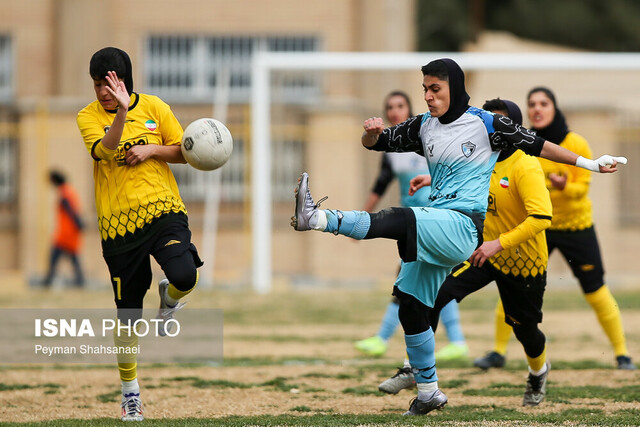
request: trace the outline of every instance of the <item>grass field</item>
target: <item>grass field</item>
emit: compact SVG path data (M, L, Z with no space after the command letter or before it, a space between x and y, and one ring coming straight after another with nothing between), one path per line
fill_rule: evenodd
M243 291L201 292L190 297L189 307L216 307L224 309L224 362L218 366L183 365L149 365L138 368L148 425L457 425L640 425L640 373L615 370L612 351L594 316L576 287L547 291L542 329L548 336L548 354L552 364L545 403L536 408L521 407L527 369L520 346L512 339L506 369L482 372L471 367L471 361L438 364L439 384L450 400L445 409L419 418L401 417L416 392L406 390L393 397L377 392L377 385L400 367L404 355L402 334L396 333L384 358L364 358L353 349L353 341L374 334L391 291L381 285L377 288L348 290L314 289L278 291L264 297ZM85 366L0 366L0 423L75 426L117 424L120 394L116 365ZM493 330L493 308L496 296L494 287L473 295L461 304L462 323L473 358L491 349ZM3 307L25 307L110 308L112 303L111 291L29 292L17 292L3 301ZM613 289L621 307L630 351L638 359L640 352L640 291ZM437 348L446 343L444 331L437 331ZM153 291L146 302L154 307L158 299Z

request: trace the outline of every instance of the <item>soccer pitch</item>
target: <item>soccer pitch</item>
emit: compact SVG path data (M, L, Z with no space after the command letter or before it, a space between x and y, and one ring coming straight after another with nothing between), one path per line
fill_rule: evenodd
M401 417L416 392L407 390L391 396L379 393L376 387L402 364L404 346L400 331L392 338L388 352L382 358L365 358L353 348L353 342L376 333L383 310L390 298L390 285L384 284L368 289L311 288L280 290L261 296L245 291L195 292L186 308L221 307L224 311L224 362L218 366L156 364L139 366L139 377L147 424L154 425L481 425L637 425L640 418L640 374L636 371L615 371L613 353L593 313L577 286L557 289L550 283L546 294L542 329L548 337L548 355L552 364L546 398L538 408L521 407L527 371L522 350L514 338L509 344L507 368L482 372L472 367L471 360L491 349L493 341L493 309L498 294L493 285L467 299L460 306L463 327L471 351L469 361L438 364L439 385L449 398L447 407L423 417ZM113 425L118 423L120 392L117 368L113 365L79 366L2 366L0 385L0 422L7 425ZM5 300L4 307L109 307L113 300L110 289L104 291L24 292L14 293ZM640 353L640 291L612 288L621 308L630 353L637 361ZM447 343L443 329L437 332L437 349ZM158 298L152 291L145 304L155 306Z

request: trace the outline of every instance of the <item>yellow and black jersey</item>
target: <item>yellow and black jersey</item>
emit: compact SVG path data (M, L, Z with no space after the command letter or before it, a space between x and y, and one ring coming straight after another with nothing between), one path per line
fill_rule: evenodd
M545 233L541 232L551 224L552 208L549 193L546 189L542 169L536 158L517 150L510 157L496 163L490 182L489 202L483 237L485 241L499 239L504 250L490 258L489 262L503 274L522 278L543 276L547 266L548 256Z
M125 161L125 154L132 146L141 144L176 145L181 143L183 131L181 126L168 105L157 97L133 92L131 102L127 115L121 140L116 150L110 150L100 143L113 121L116 111L105 110L98 101L94 101L78 113L77 123L87 149L94 160L95 197L99 227L105 255L117 253L130 249L143 241L149 234L151 224L158 223L155 220L170 213L186 214L186 208L180 197L175 179L167 163L156 159L149 159L134 166L128 166Z
M588 195L591 178L591 171L574 166L556 163L539 157L540 162L547 178L546 183L550 193L553 207L553 218L550 230L567 231L576 231L588 228L593 225L592 210L592 205ZM565 148L585 158L592 158L592 152L586 140L582 136L570 131L560 145ZM548 178L551 173L568 176L566 187L562 190L554 188Z

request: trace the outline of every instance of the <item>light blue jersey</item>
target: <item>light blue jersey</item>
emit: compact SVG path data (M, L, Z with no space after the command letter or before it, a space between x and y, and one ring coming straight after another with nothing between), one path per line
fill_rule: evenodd
M487 208L490 177L498 157L499 150L512 147L519 148L531 155L539 155L544 140L528 130L513 122L509 118L470 106L459 118L450 123L443 124L428 113L412 118L398 125L384 130L373 150L392 152L416 152L425 156L432 179L431 190L427 206L436 208L457 210L467 214L484 216Z
M428 113L410 119L396 126L385 129L372 149L390 152L415 152L425 156L432 179L430 196L427 205L419 208L413 207L416 224L415 234L416 262L404 262L395 286L401 291L413 296L426 305L432 307L440 286L453 267L468 258L477 246L482 235L482 224L487 209L490 178L501 149L520 148L528 154L539 155L545 140L507 118L474 107L470 107L454 121L443 123Z
M380 171L373 188L372 191L380 196L384 194L389 184L393 179L397 179L401 198L401 206L406 207L418 207L427 205L430 190L428 186L420 189L412 196L409 195L410 183L411 179L418 175L429 174L426 160L423 156L416 153L384 153Z

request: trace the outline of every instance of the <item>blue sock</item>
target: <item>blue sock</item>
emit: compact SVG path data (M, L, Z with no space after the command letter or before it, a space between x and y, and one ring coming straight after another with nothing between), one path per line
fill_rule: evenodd
M415 379L417 383L428 383L437 381L435 353L435 341L433 331L430 327L427 331L413 335L405 335L405 340L409 361L414 371Z
M399 319L398 315L399 309L399 304L394 302L390 302L387 307L381 323L379 331L377 335L384 340L388 341L394 333L396 329L399 324Z
M327 217L327 226L324 231L329 232L340 234L349 237L360 240L364 238L369 230L371 221L369 213L364 211L348 211L324 210ZM339 216L342 215L342 218L339 223Z
M458 304L454 299L441 310L440 319L446 330L446 332L449 342L454 343L463 343L466 341L461 327L458 306Z

